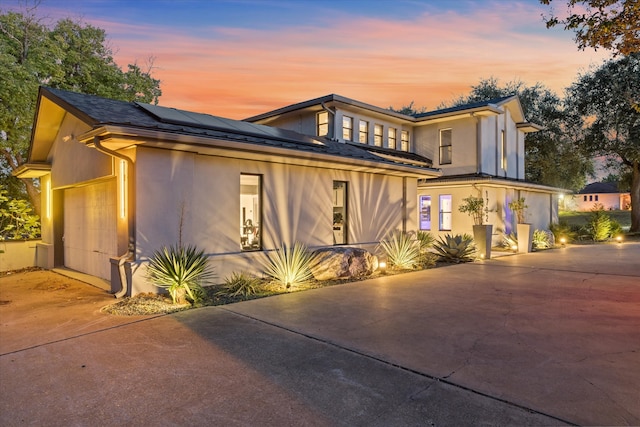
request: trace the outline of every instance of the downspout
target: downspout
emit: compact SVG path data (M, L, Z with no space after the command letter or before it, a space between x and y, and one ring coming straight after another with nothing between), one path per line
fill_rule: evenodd
M329 127L331 133L329 136L330 139L335 139L335 128L336 124L335 121L335 117L336 113L327 107L325 106L324 102L321 102L321 105L322 109L326 111L333 116L332 126Z
M117 257L118 261L118 271L121 289L113 294L115 298L120 298L126 295L128 290L128 286L125 268L125 261L130 260L134 253L134 243L133 228L131 225L131 218L128 211L126 212L127 220L127 231L128 237L127 252ZM128 170L133 171L134 164L130 158L122 154L102 146L100 137L96 136L93 141L97 150L103 153L122 160L126 161L128 166Z

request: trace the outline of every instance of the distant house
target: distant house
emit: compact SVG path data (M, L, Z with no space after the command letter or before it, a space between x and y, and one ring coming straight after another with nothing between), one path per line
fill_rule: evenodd
M151 254L165 245L193 243L205 251L221 279L236 271L258 272L266 252L297 241L313 248L337 245L358 246L375 252L380 240L394 230L442 233L471 233L472 219L457 210L464 197L483 196L489 208L485 219L494 226L494 242L515 229L515 219L507 206L510 201L524 196L528 205L527 220L539 229L557 220L558 189L524 181L524 135L540 128L526 120L516 96L409 116L332 94L240 121L136 102L124 102L55 89L40 88L28 161L15 174L20 177L40 177L42 193L42 241L37 250L38 265L45 267L63 266L112 281L112 290L120 296L156 290L146 279L146 264Z
M618 188L617 183L609 182L595 182L587 185L577 193L574 199L577 211L589 211L593 209L595 205L601 204L605 210L629 210L631 205L630 192L621 192Z

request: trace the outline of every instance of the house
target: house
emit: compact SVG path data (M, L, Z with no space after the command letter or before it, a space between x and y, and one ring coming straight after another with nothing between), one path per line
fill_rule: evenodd
M374 251L379 241L392 230L417 230L418 181L441 176L428 158L406 150L387 149L372 144L346 143L309 132L300 132L135 102L125 102L50 88L40 88L28 160L16 173L19 178L40 178L42 203L42 243L37 246L37 265L47 268L62 266L108 280L117 296L157 291L146 279L146 263L156 250L179 243L194 244L205 251L221 279L236 271L257 271L267 251L298 241L312 248L346 244Z
M482 197L488 210L484 223L493 224L493 245L500 244L504 234L515 232L515 217L508 207L511 201L524 197L527 207L526 220L535 229L548 229L549 224L558 220L558 200L563 190L524 181L524 141L526 133L540 131L540 126L527 122L517 96L510 96L409 116L333 94L282 108L245 119L249 122L292 130L309 135L324 136L342 143L368 146L381 154L404 152L423 158L432 159L431 166L442 171L442 176L421 178L417 186L418 229L441 235L448 233L472 233L473 219L457 210L463 199L469 196Z
M596 205L600 205L607 210L629 210L631 205L630 198L630 192L621 192L618 188L617 183L611 182L596 182L587 185L574 196L575 207L577 211L591 211Z

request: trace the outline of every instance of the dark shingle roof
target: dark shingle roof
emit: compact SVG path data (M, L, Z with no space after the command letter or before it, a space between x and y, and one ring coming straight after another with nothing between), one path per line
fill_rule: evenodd
M412 153L394 152L394 159L377 155L366 145L347 144L320 137L315 138L292 131L246 122L170 108L140 103L122 101L50 88L42 88L45 96L52 97L65 108L83 120L95 127L107 125L125 126L157 131L248 143L266 146L274 146L294 150L334 155L357 160L373 161L389 165L411 165L416 168L415 162L419 161L429 166L433 163L428 159Z
M618 188L617 183L611 182L597 182L586 185L583 189L578 192L578 194L614 193L620 193L620 190Z
M515 95L509 95L502 97L496 98L485 101L476 102L442 109L432 111L418 114L414 114L413 117L418 118L422 118L437 115L450 113L460 111L488 106L498 104L508 99L513 97Z

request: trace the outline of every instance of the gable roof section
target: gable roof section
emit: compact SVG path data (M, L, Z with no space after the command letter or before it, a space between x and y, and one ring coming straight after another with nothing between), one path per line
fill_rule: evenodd
M617 183L613 182L598 182L592 183L587 185L577 193L580 194L596 194L619 193L625 193L618 189Z
M147 104L121 101L57 89L41 88L38 99L38 107L30 151L30 163L46 161L46 156L53 141L52 135L64 116L58 112L49 119L39 112L41 107L47 107L50 113L61 109L75 116L90 126L93 130L77 139L87 140L93 136L116 131L133 136L145 136L136 143L155 138L171 142L162 146L168 148L186 145L197 139L201 146L220 144L219 141L230 141L235 149L251 151L257 153L271 149L284 150L292 157L299 155L308 158L313 155L334 157L337 161L361 166L365 163L381 169L397 170L428 176L438 176L441 172L431 168L431 160L407 153L390 157L371 150L367 146L341 143L324 138L315 138L287 130L214 116ZM58 110L50 108L49 103L58 106ZM181 144L173 142L179 139Z

